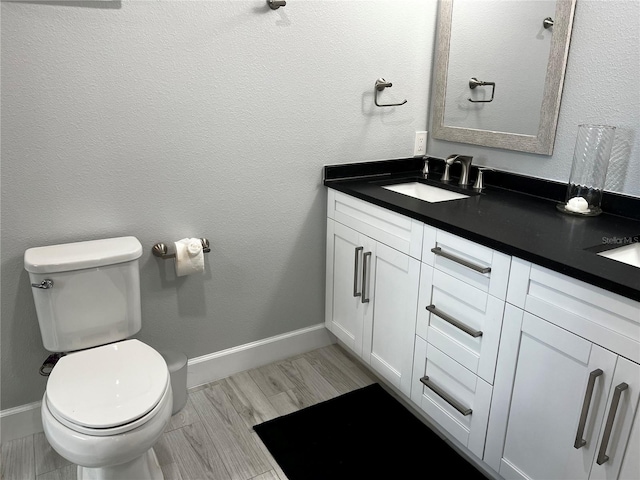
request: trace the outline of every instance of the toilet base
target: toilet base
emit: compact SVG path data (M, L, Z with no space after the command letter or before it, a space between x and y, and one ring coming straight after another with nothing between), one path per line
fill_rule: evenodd
M141 456L123 464L106 467L93 468L78 466L77 475L77 480L120 480L124 479L131 480L163 480L163 475L153 448L151 448Z

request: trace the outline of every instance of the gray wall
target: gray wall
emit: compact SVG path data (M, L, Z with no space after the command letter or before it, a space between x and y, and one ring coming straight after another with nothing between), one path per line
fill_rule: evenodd
M1 326L1 409L39 400L46 380L36 372L48 353L43 349L22 256L26 247L122 235L136 235L146 247L142 259L143 328L138 337L159 349L172 348L194 357L323 322L325 193L320 181L323 164L412 156L413 134L427 125L435 19L435 0L325 1L298 0L275 12L266 8L263 1L114 1L92 2L2 2L2 41ZM562 182L568 181L578 123L588 122L617 124L619 136L609 178L609 189L640 197L640 88L640 20L638 0L578 0L575 22L554 155L544 156L429 140L429 154L471 153L476 163ZM155 259L149 249L157 241L174 241L187 236L206 236L212 244L204 276L175 277L171 262ZM409 100L406 105L390 110L373 106L373 82L381 76L394 83L383 100Z
M1 319L2 409L41 399L46 381L37 371L48 353L43 349L22 254L28 247L124 235L136 235L145 247L141 263L143 326L138 338L159 349L172 348L194 357L324 322L325 190L321 182L322 165L412 156L415 130L426 130L435 26L436 1L292 1L277 11L268 10L265 1L121 1L91 2L2 2L2 202L2 278ZM149 253L153 243L191 237L208 237L213 251L206 257L206 274L175 278L172 262L157 259ZM381 76L394 84L384 92L383 101L409 101L401 108L381 109L373 104L373 84Z
M428 153L439 158L455 153L474 155L474 163L531 176L564 182L569 180L578 125L582 123L608 124L618 127L607 177L606 189L634 196L640 196L640 89L637 82L640 77L640 2L636 0L577 0L576 9L554 151L552 156L523 153L431 139L428 145Z

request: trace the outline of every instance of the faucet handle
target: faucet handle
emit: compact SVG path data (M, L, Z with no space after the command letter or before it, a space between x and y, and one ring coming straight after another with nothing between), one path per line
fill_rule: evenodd
M445 169L443 174L441 178L441 181L445 182L449 182L450 180L450 176L449 172L450 166L451 165L449 162L445 162Z
M483 175L485 171L492 171L492 169L488 167L477 166L478 173L477 177L473 186L473 189L480 190L484 188L484 182Z
M424 163L422 172L425 179L427 177L429 173L429 158L428 156L424 156L423 159Z
M457 158L461 156L458 154L451 154L453 155L449 155L445 160L445 164L448 165L450 165L454 163Z

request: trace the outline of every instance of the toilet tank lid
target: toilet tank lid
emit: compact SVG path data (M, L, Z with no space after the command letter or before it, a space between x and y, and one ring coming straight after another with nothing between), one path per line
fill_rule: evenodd
M136 237L129 236L77 242L30 248L25 251L24 258L24 267L28 272L37 273L51 273L78 270L126 262L137 259L142 255L142 245Z

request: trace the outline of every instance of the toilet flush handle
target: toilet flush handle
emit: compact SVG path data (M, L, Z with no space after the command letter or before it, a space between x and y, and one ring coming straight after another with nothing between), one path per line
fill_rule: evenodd
M31 286L35 288L45 289L49 289L53 287L54 282L53 281L49 279L45 279L40 283L32 283Z

